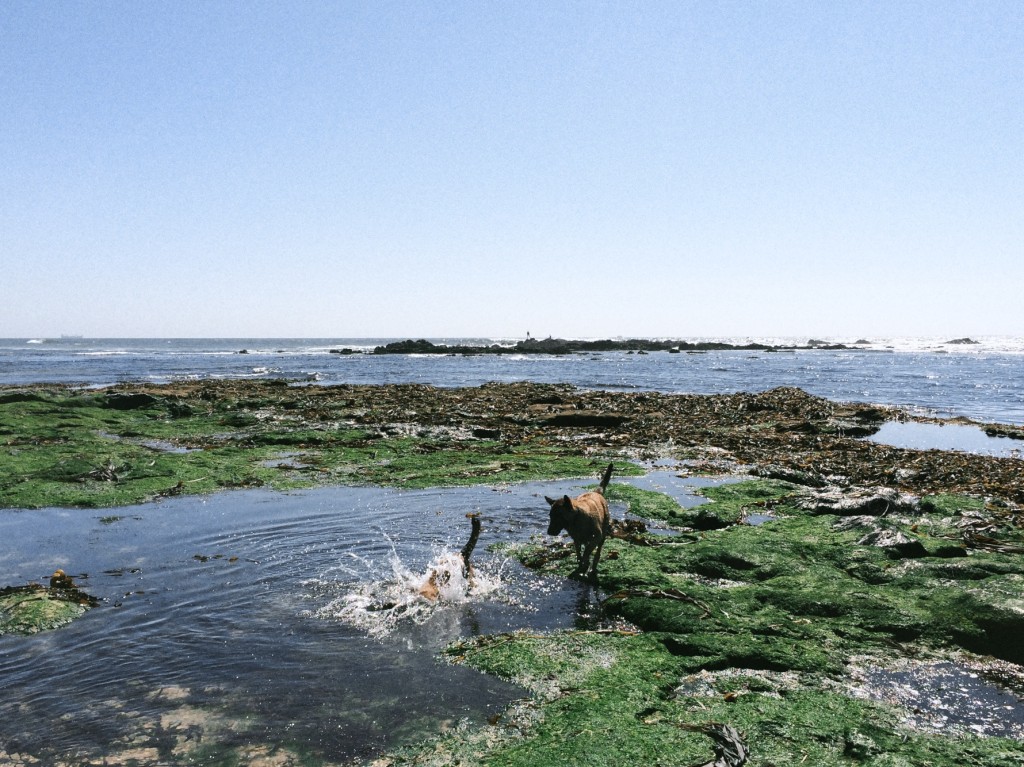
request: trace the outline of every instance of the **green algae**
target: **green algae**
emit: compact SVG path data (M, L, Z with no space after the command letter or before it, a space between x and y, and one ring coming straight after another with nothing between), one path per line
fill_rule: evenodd
M67 625L82 615L95 605L95 601L75 589L50 589L37 585L20 587L9 587L0 589L0 635L9 634L34 634L57 629Z
M684 657L666 648L663 634L564 632L542 637L519 634L477 638L454 645L448 652L452 659L527 686L535 696L532 705L512 707L505 717L481 731L443 736L424 749L408 749L389 755L381 764L468 764L496 766L702 764L712 758L713 743L699 729L715 723L727 723L738 731L750 750L750 766L804 764L827 765L1016 765L1024 754L1024 745L1010 739L964 736L953 738L915 732L904 727L902 713L892 706L856 699L829 687L825 678L815 674L720 675L694 670Z
M181 494L197 494L238 487L300 488L332 483L375 484L410 488L594 475L596 467L610 460L607 455L583 456L571 445L519 444L447 434L391 434L349 423L350 418L369 419L368 413L336 407L303 408L302 393L279 386L262 386L265 397L234 398L201 392L189 398L143 394L85 394L50 389L21 397L6 395L0 405L0 507L35 508L50 506L112 507ZM635 466L624 470L639 473Z
M448 649L450 659L525 685L534 698L515 705L491 727L437 738L427 746L390 753L381 764L578 765L704 764L712 758L713 743L703 731L725 724L739 732L750 752L749 765L927 765L950 767L966 764L1019 765L1024 757L1024 743L1005 737L980 736L959 729L943 734L912 729L902 708L851 696L847 667L852 657L911 658L935 653L973 651L1021 663L1018 638L1024 628L1024 561L1012 553L972 549L961 556L939 555L951 529L985 508L978 500L955 496L929 498L915 517L845 518L805 511L796 502L802 489L784 482L758 480L704 489L716 516L733 524L677 536L637 536L607 541L600 576L606 615L639 629L563 632L539 637L522 633L465 640ZM681 525L686 513L670 497L613 483L607 497L626 502L634 515ZM540 573L568 577L573 567L565 543L520 547L515 554ZM755 527L738 522L754 511L769 512L773 519ZM879 544L897 535L921 544L920 548Z

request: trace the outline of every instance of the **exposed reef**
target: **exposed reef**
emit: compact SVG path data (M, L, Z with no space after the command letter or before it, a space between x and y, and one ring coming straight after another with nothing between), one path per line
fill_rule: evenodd
M811 339L804 345L771 345L758 343L734 344L723 342L692 342L677 340L635 339L574 340L550 337L546 339L527 338L510 345L492 344L488 345L436 344L424 339L415 340L409 339L375 347L373 354L445 354L468 355L493 354L542 354L561 355L579 353L616 351L629 352L650 352L659 351L672 352L741 350L770 352L787 350L810 349L840 350L854 348L843 344Z
M334 483L427 486L593 475L595 466L612 458L654 459L668 457L689 460L693 471L732 471L739 468L809 486L884 486L918 494L957 493L1024 503L1024 483L1020 460L947 451L902 449L862 440L888 421L912 418L896 408L832 402L793 388L725 395L677 395L648 392L583 391L568 385L520 383L449 389L422 385L340 386L290 385L282 381L224 381L147 385L126 384L96 391L46 386L0 388L0 507L34 507L54 505L111 506L173 495L258 486L285 488Z

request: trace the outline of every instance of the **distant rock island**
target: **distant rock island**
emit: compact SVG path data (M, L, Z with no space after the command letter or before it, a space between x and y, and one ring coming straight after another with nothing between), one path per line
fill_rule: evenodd
M399 341L375 347L373 354L541 354L562 355L578 353L618 351L645 353L660 351L673 353L730 350L743 350L772 352L802 350L834 350L853 349L854 347L812 339L804 345L772 345L753 343L740 345L721 342L691 342L675 340L632 339L620 340L576 340L549 338L543 340L528 338L510 346L494 344L484 346L435 344L424 339Z

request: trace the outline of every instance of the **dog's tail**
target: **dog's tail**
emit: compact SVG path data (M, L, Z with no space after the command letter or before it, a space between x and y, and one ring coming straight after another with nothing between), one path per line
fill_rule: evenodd
M603 495L608 485L613 472L613 463L610 463L603 474L598 491Z

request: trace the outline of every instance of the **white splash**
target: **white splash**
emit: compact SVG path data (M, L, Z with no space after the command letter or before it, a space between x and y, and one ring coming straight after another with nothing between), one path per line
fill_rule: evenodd
M443 608L487 598L502 587L501 573L484 572L478 565L468 577L464 573L462 556L456 551L445 550L437 553L422 572L409 569L392 548L386 570L377 577L354 582L319 580L307 583L323 593L336 594L327 604L309 613L316 618L339 620L379 638L389 635L402 624L423 624ZM360 571L364 577L375 570L371 564L355 556L357 567L340 566L343 571L353 575Z

